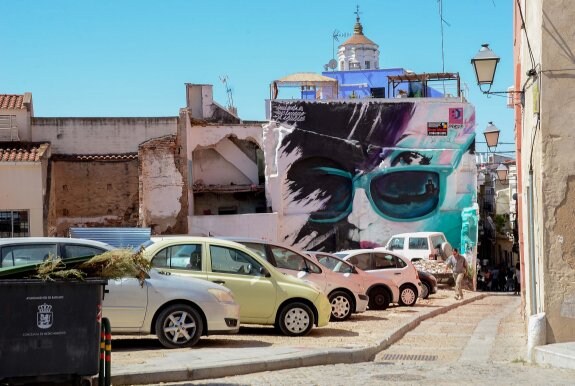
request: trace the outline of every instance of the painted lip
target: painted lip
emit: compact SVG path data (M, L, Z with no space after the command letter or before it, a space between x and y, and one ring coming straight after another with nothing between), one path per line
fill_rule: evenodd
M360 241L360 248L363 249L372 249L378 247L380 247L383 246L378 243L370 241Z

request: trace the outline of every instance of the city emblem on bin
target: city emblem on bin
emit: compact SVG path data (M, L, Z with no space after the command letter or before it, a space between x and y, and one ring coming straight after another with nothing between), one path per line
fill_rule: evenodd
M42 329L50 328L53 324L53 319L52 306L48 304L44 303L44 304L38 306L37 321L37 326Z

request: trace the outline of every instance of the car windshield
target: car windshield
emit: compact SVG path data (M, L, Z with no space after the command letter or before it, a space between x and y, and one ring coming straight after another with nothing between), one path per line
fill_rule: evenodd
M348 254L349 253L343 252L338 252L333 254L336 255L334 256L341 258L341 259L345 258Z

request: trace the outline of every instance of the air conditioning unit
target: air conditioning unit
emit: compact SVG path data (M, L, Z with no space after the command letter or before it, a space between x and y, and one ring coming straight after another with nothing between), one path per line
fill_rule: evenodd
M515 97L514 86L510 86L507 90L507 107L513 109L515 105Z

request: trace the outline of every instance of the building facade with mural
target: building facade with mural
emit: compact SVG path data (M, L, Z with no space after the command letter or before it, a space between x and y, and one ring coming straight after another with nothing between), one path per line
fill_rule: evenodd
M279 220L278 236L280 240L303 249L321 249L331 251L353 248L383 246L392 234L419 231L443 231L452 245L472 250L476 243L476 225L471 228L475 233L462 238L463 212L476 204L476 172L474 152L475 136L475 114L473 106L458 98L416 98L386 100L372 99L347 101L308 101L276 100L271 102L272 121L264 127L266 162L266 190L271 193L271 205Z

